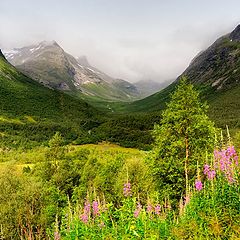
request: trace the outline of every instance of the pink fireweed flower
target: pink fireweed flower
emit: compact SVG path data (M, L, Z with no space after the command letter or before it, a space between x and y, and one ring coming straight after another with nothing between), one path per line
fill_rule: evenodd
M196 190L201 191L203 187L202 182L199 180L198 179L195 183L195 186Z
M203 173L208 176L206 177L210 180L214 179L216 175L216 171L215 170L211 170L210 166L206 164L204 165L204 169Z
M100 211L98 202L97 201L93 201L92 205L93 215L94 216L99 216L100 214L100 212L98 211Z
M229 146L226 151L227 155L229 155L231 157L237 154L235 149L234 146Z
M214 170L210 170L207 174L208 179L210 180L214 179L216 175L216 171Z
M205 175L209 173L208 172L210 171L210 166L206 164L204 166L204 171L203 172Z
M81 214L80 218L82 222L86 224L87 223L89 219L89 215L86 214L86 213L82 213L84 214Z
M132 195L131 190L131 185L129 182L124 184L123 193L124 196L127 197Z
M157 205L156 205L154 210L156 215L160 215L161 207L158 203Z
M151 214L153 212L153 208L152 204L148 204L147 207L146 211L147 211L148 214Z
M238 156L235 150L234 146L230 146L225 150L226 149L219 150L215 150L214 153L215 164L215 168L220 170L220 171L224 173L225 176L229 183L233 183L235 181L234 176L234 172L235 168L238 164Z
M86 200L84 206L84 213L89 214L91 210L91 206L88 200Z
M80 215L80 218L82 222L86 224L88 222L90 214L91 208L91 206L88 200L86 200L84 205L83 214Z
M134 212L134 217L137 218L138 218L140 213L142 209L142 205L139 203L138 203L135 211Z

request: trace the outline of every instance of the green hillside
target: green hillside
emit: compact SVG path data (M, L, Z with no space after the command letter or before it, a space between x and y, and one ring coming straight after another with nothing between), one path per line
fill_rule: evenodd
M210 99L209 97L210 105L209 113L211 117L219 127L225 128L226 125L228 125L232 128L240 128L240 86L235 86L235 87L229 90L223 91L216 96L212 95Z
M86 131L99 124L99 112L84 101L78 100L60 92L48 89L20 73L3 58L2 54L0 57L0 127L1 145L5 145L7 140L8 144L17 145L22 144L18 141L28 141L34 143L41 142L50 138L56 131L60 131L65 135L67 139L73 139L86 134Z
M171 94L174 90L176 85L174 82L167 87L159 92L152 95L143 99L134 102L123 104L119 104L115 106L114 110L120 112L130 112L134 113L143 112L152 112L161 110L165 108L166 104L170 98L170 92Z
M240 128L240 86L236 85L229 89L225 89L217 92L212 89L207 85L203 86L199 85L195 85L197 89L201 92L202 101L206 101L209 105L209 115L216 123L218 127L222 127L224 128L227 124L233 128ZM128 104L117 106L114 110L126 113L129 112L134 112L136 113L141 112L147 115L152 112L158 112L165 108L167 103L170 98L170 94L175 90L176 83L174 83L169 86L163 90L142 100L137 101Z

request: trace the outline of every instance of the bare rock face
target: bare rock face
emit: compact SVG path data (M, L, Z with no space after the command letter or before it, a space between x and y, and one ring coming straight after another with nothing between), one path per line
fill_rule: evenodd
M58 89L61 90L67 91L65 90L70 90L68 85L64 82L63 82L59 84Z
M236 41L240 42L240 24L230 33L229 37L232 41Z

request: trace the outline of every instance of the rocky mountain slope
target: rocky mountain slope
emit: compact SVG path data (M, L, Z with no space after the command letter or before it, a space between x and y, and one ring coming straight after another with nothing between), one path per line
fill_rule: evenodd
M185 70L181 76L186 75L191 82L198 84L207 84L214 88L215 90L219 90L223 89L230 88L235 85L239 84L240 78L240 25L238 25L231 33L221 37L217 40L207 49L199 54L194 58L187 69Z
M122 85L122 80L115 79L100 71L90 65L85 57L81 57L77 59L67 53L54 41L49 42L45 41L35 45L29 46L4 52L5 55L9 62L22 72L33 79L50 88L61 90L71 94L84 96L88 96L91 98L98 98L106 100L126 101L130 101L139 97L139 94L135 86L130 83L126 82Z

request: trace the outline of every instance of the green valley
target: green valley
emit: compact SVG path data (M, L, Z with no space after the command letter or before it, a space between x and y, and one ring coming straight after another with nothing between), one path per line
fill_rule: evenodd
M238 240L240 233L240 24L228 34L223 35L232 23L236 24L240 4L198 1L193 4L187 1L169 3L161 1L121 1L101 3L97 1L25 1L0 1L0 32L1 36L0 49L0 240L167 240ZM194 57L190 63L191 57L204 48ZM230 8L232 14L226 14Z

